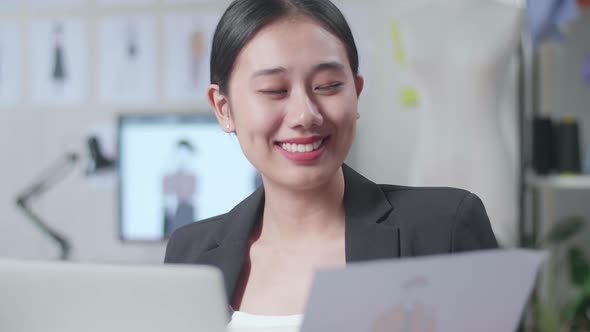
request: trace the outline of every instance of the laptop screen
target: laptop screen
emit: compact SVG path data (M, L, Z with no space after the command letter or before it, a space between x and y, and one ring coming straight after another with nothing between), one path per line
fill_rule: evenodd
M119 120L118 134L119 152L119 235L122 241L161 241L167 239L174 230L184 225L227 212L234 206L254 191L261 181L258 173L243 155L236 137L223 132L213 115L191 113L193 114L122 115Z

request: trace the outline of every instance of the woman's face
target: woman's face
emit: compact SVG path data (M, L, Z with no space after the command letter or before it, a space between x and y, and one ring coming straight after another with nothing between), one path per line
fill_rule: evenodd
M235 131L244 154L262 174L265 180L294 189L309 189L329 181L342 164L350 149L355 135L356 122L358 118L357 101L363 85L362 76L355 81L349 63L345 47L341 41L313 20L305 17L292 17L279 20L264 27L245 46L237 57L229 83L227 96L222 96L213 85L208 93L221 125L227 131Z

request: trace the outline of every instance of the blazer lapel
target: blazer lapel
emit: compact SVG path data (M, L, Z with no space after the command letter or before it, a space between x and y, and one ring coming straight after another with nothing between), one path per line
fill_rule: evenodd
M365 178L344 164L342 168L345 181L344 205L345 209L345 232L346 262L353 262L384 258L400 257L400 229L393 213L393 208L378 185ZM249 238L255 225L261 220L264 206L264 190L262 186L251 195L231 210L224 218L223 223L215 235L215 244L196 258L195 263L213 265L219 267L223 271L227 299L230 303L239 278L248 249Z
M342 165L345 181L344 203L345 209L345 235L346 257L347 262L365 261L375 259L400 257L401 253L401 231L392 206L379 186L361 175L346 165Z
M195 263L212 265L216 266L222 270L224 278L227 299L230 303L243 266L244 260L248 250L249 237L255 225L261 220L264 203L264 191L261 185L255 192L235 207L224 217L223 224L215 235L216 246L214 246L200 255Z

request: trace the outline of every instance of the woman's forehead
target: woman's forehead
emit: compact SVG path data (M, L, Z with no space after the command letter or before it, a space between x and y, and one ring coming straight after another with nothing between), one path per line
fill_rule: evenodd
M243 69L252 72L258 72L271 69L282 68L289 70L295 67L312 67L324 63L330 63L339 62L343 65L348 65L346 49L342 41L316 21L310 18L299 16L297 17L289 17L274 21L261 29L254 36L243 48L236 59L235 70Z

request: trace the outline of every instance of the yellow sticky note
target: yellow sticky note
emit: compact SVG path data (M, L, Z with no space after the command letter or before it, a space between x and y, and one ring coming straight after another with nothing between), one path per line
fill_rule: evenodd
M417 92L416 88L410 86L406 86L401 88L399 93L400 105L404 108L413 108L418 106L419 100L418 92Z
M405 65L406 61L406 56L405 51L403 45L403 40L401 30L399 25L396 21L392 21L391 26L391 31L393 46L394 58L401 66Z
M404 48L403 36L400 25L397 21L393 20L391 22L391 33L393 48L393 55L394 59L400 67L401 71L406 70L407 60L406 52ZM410 85L404 85L399 91L399 100L401 108L414 108L418 106L419 102L419 95L417 89Z

